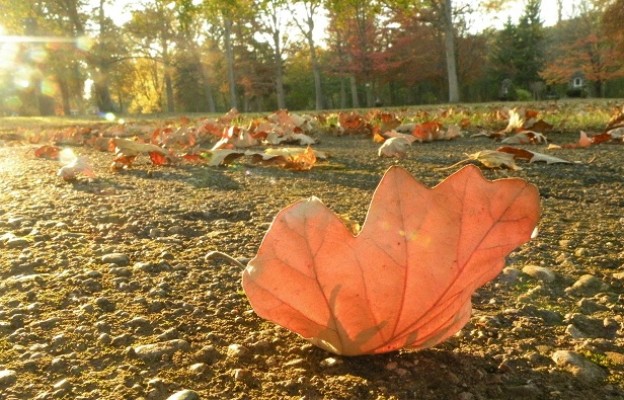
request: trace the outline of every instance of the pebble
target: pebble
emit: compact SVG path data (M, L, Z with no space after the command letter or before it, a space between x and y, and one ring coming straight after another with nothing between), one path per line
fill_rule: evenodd
M577 352L565 350L559 350L552 355L552 359L557 365L570 371L574 375L588 382L594 382L602 380L607 377L607 372L605 371L599 366L590 361Z
M200 375L206 371L208 367L209 366L205 363L199 362L200 363L195 363L191 365L190 364L189 371L195 374Z
M17 378L17 373L13 370L0 370L0 387L7 387L12 385L16 382Z
M618 328L618 324L609 322L611 321L592 318L579 313L572 313L567 315L566 314L565 322L569 324L566 330L566 332L575 338L595 338L614 339Z
M565 289L565 292L571 295L576 296L591 296L607 288L606 284L598 278L590 274L585 274L580 277L573 285Z
M512 267L505 267L502 272L498 279L502 282L508 284L512 284L516 282L520 275L521 271L516 268Z
M178 351L187 351L190 349L190 345L186 340L178 339L168 341L142 345L134 347L133 349L137 357L145 361L156 361L161 359L163 355L171 356L174 353Z
M177 392L168 397L166 400L199 400L200 398L199 394L197 392L190 390L186 389Z
M555 281L556 277L555 273L551 269L544 267L533 265L526 265L522 270L523 273L543 282L547 283L551 283Z
M96 305L104 312L111 312L115 311L116 307L115 303L112 302L112 301L105 297L100 297L96 299Z
M235 358L239 358L244 356L248 353L248 349L245 347L239 344L229 344L228 348L226 353L228 357Z
M330 357L323 359L320 363L321 366L325 368L330 368L339 365L343 363L343 360L333 357Z
M129 259L128 255L127 255L123 253L119 253L115 252L116 253L110 253L103 255L101 259L103 263L110 264L115 264L120 266L124 266L128 264L130 260Z
M30 243L27 239L20 237L13 237L8 239L5 243L5 245L9 248L23 248L28 247Z
M250 371L244 369L238 368L233 370L233 374L234 380L239 382L248 383L252 379L252 375Z

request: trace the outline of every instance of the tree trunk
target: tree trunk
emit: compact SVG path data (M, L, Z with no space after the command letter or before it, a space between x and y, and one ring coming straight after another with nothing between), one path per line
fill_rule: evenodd
M340 82L340 108L343 109L347 107L346 90L345 79L341 77Z
M444 0L444 25L445 49L447 69L449 102L452 103L457 103L460 99L458 78L457 73L456 60L455 41L452 17L452 0Z
M358 94L357 85L356 79L354 75L350 75L349 79L350 81L350 85L352 101L352 108L358 108L360 107Z
M280 36L280 30L277 28L278 24L277 18L277 14L274 10L272 17L274 28L273 33L274 51L275 73L275 81L276 89L277 105L278 109L285 109L286 107L284 87L283 80L283 63L281 51Z
M314 81L315 87L315 106L316 110L323 110L323 100L322 87L320 66L317 55L313 36L314 22L313 17L310 13L307 18L308 32L307 30L306 36L308 43L310 52L310 56L313 72Z
M64 116L71 116L70 98L69 87L67 80L63 78L58 78L59 87L61 92L62 104Z
M224 42L225 48L228 78L229 89L230 95L230 104L231 108L238 108L237 98L236 81L235 73L234 68L234 58L232 45L231 41L232 27L232 20L228 17L224 17Z

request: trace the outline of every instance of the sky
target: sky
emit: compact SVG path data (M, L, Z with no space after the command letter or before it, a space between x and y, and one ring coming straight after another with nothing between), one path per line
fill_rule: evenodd
M478 32L490 27L501 28L509 17L513 22L517 22L524 10L525 0L512 0L502 11L492 15L485 15L475 16L473 20L473 31ZM113 0L106 8L106 13L119 25L121 25L129 20L130 14L126 10L126 5L136 4L136 1L128 0ZM542 0L541 13L541 18L545 26L551 26L557 23L557 0ZM563 18L567 19L577 15L579 5L584 0L563 0ZM317 21L317 29L319 37L325 30L325 24L321 21ZM470 0L455 0L455 4L459 5L464 4L476 3Z

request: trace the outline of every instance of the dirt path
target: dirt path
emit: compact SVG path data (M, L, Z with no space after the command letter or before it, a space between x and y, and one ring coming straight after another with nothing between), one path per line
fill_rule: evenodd
M373 190L389 165L401 164L426 185L435 185L452 171L433 170L456 163L464 154L498 146L486 138L414 145L405 161L376 159L376 145L365 138L324 138L318 148L330 153L331 159L306 173L248 165L217 168L199 166L153 167L146 158L130 170L116 174L107 171L112 155L78 147L76 151L92 157L99 177L91 182L64 183L56 177L57 162L34 159L31 147L0 147L0 399L169 399L195 399L624 399L624 159L623 146L605 144L586 149L560 151L555 155L580 162L596 158L591 164L522 164L522 171L483 171L488 178L520 176L539 186L543 209L539 237L512 254L504 274L475 294L472 321L454 338L430 350L351 358L333 356L279 327L259 319L251 310L240 285L241 269L220 260L205 261L207 251L220 250L244 260L254 255L276 211L300 198L316 195L337 213L362 223ZM556 142L575 141L575 136L559 135Z

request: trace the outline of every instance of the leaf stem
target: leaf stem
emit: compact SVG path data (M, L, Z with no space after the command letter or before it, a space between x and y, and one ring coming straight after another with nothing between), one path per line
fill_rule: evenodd
M230 262L235 265L241 268L241 269L245 269L247 267L240 262L236 259L229 255L220 251L211 251L207 253L205 257L206 261L208 261L215 258L220 258Z

